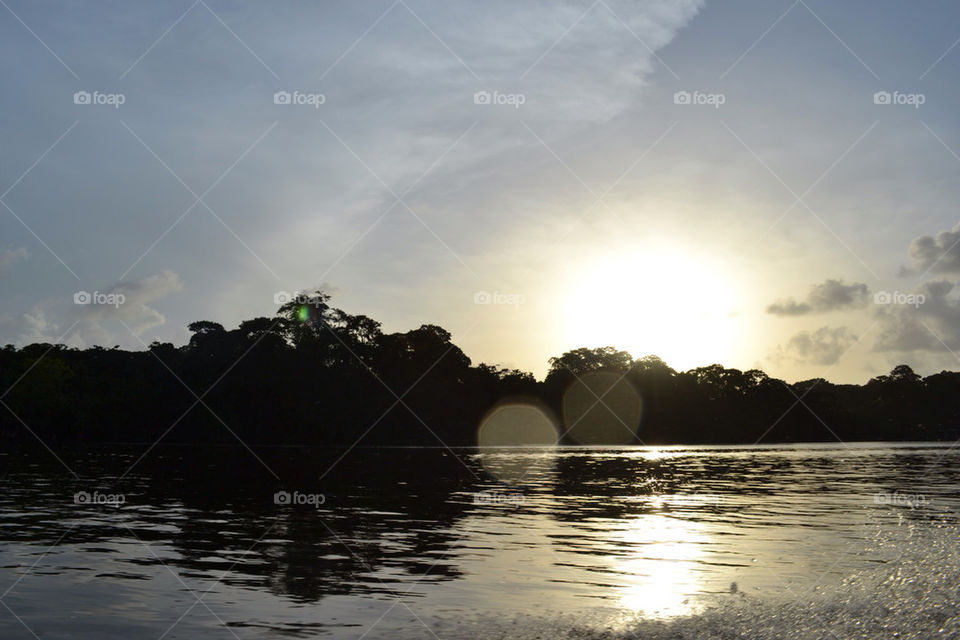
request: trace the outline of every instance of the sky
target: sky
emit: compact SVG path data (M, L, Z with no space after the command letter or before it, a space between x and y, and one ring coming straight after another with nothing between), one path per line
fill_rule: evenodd
M960 219L960 108L960 9L953 2L629 0L502 2L379 1L232 3L220 1L78 3L1 0L0 16L0 343L56 342L141 349L154 340L184 344L189 323L203 318L233 327L246 318L273 315L283 294L324 288L339 308L381 320L385 331L406 331L427 323L443 326L472 360L545 374L549 358L578 347L616 346L638 356L657 354L679 371L711 363L758 369L791 381L818 377L859 384L904 362L924 374L960 367Z

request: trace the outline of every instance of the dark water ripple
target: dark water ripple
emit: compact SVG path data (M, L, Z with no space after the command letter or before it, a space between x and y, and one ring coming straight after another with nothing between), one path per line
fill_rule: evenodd
M938 548L941 564L950 563L942 544L958 521L959 452L935 445L858 444L763 447L589 448L494 452L401 449L357 450L327 474L342 451L262 450L263 465L244 449L158 448L126 474L143 452L135 448L97 449L63 459L81 478L75 478L47 454L20 452L0 456L0 604L0 638L41 638L222 637L431 637L428 628L462 638L512 625L516 635L541 633L561 619L565 629L617 629L640 620L679 629L695 618L743 601L780 604L778 613L830 590L848 589L852 577L898 580L890 571ZM324 496L314 504L275 505L276 491ZM523 470L524 482L510 486L495 479L500 469ZM75 501L78 492L123 498L107 504Z

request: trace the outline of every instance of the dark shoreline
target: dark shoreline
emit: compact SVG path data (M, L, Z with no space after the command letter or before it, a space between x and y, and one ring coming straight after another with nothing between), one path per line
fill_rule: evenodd
M146 442L218 444L238 442L296 446L473 446L482 423L501 407L521 405L551 424L556 436L531 440L535 443L672 445L882 441L954 441L960 439L960 373L944 371L923 378L905 364L862 385L836 384L818 378L789 384L758 370L741 371L716 364L679 372L655 356L636 358L612 347L575 349L550 360L551 369L542 382L527 372L471 362L444 329L431 324L403 333L382 334L379 322L331 307L327 295L317 291L309 304L285 304L274 318L247 319L232 331L208 320L190 324L193 338L184 346L154 342L145 352L94 347L82 350L47 344L0 348L0 442L36 440L69 448L83 443ZM494 444L529 444L527 419L518 419L513 439ZM602 425L594 430L577 429L578 424Z

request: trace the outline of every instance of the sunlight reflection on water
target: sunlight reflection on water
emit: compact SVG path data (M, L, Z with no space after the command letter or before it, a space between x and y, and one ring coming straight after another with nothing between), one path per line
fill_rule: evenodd
M465 450L458 457L439 450L362 450L351 453L353 466L318 483L322 452L274 452L288 488L325 493L327 502L317 507L276 506L270 481L253 476L246 451L218 451L216 457L171 449L159 450L156 467L132 475L122 486L110 486L110 466L129 464L140 452L102 452L72 463L104 481L102 489L126 494L122 508L73 503L73 493L94 488L68 477L54 465L5 460L5 491L0 494L0 564L6 568L0 591L15 585L3 601L43 637L109 638L159 636L195 602L194 590L228 626L245 629L249 638L277 637L394 638L423 637L426 625L443 638L476 637L478 625L491 637L536 637L557 622L601 628L651 619L682 626L702 615L735 631L737 620L724 618L729 607L749 602L760 626L776 630L775 615L802 596L842 593L846 579L906 585L888 598L925 598L945 626L953 606L911 586L922 583L900 568L908 548L921 557L928 547L943 555L954 541L960 454L939 448L863 444L845 446L590 448ZM232 636L198 604L169 637ZM0 637L17 638L24 630L13 616L0 616ZM504 485L491 470L522 469L524 482ZM491 628L524 619L535 626L495 636ZM691 622L691 634L674 636L657 626L649 637L701 637L705 628ZM827 596L816 615L828 619L843 612ZM944 555L941 584L960 572ZM910 502L875 499L897 493L924 498ZM867 607L870 596L849 606Z
M667 617L692 613L696 610L694 600L700 588L699 574L696 570L696 560L701 557L701 546L707 539L699 525L661 515L649 515L622 523L615 535L619 542L630 550L626 556L614 558L612 570L624 576L628 583L618 588L620 604L630 611L652 617Z

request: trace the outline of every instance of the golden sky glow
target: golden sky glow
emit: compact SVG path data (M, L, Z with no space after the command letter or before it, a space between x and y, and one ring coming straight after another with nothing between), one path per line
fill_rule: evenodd
M668 249L625 252L582 265L573 276L563 314L563 339L570 344L595 346L610 345L626 350L636 357L651 354L659 355L675 368L685 369L714 362L729 362L735 353L739 327L735 311L739 303L736 282L721 266L703 261L695 256Z

